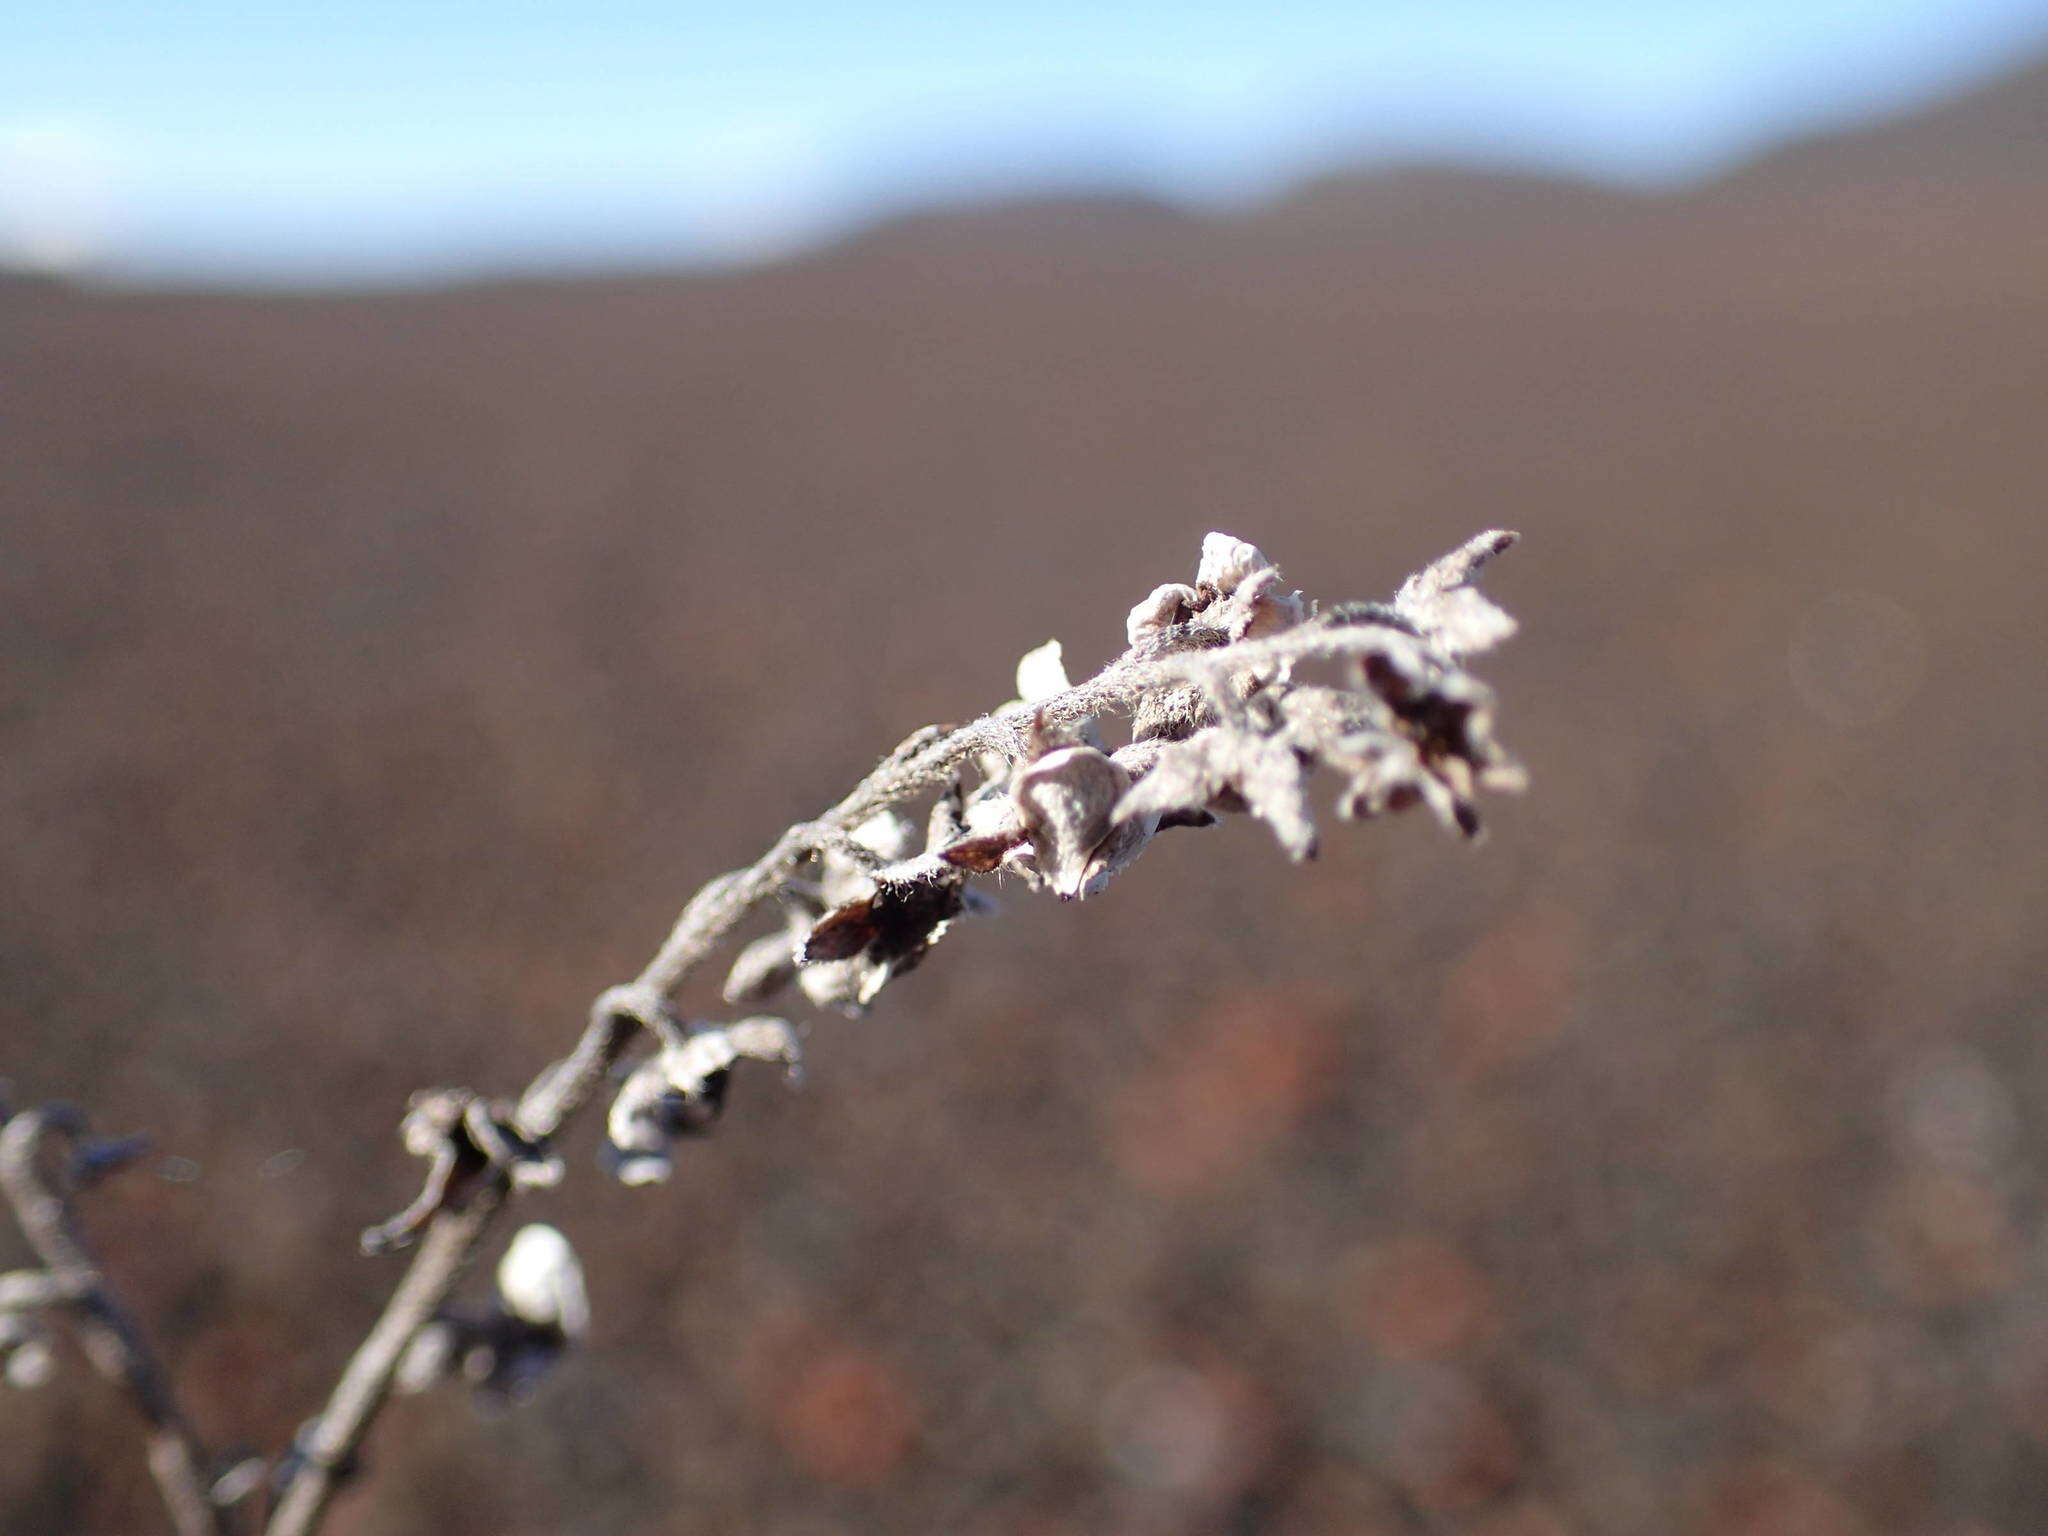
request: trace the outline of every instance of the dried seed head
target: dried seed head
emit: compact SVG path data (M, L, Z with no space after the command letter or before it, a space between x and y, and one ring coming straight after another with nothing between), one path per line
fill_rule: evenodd
M1136 855L1137 847L1103 848L1113 829L1112 812L1129 785L1129 774L1111 758L1093 747L1066 747L1049 752L1019 771L1011 791L1033 849L1036 871L1062 899L1074 899L1096 891L1108 879L1111 858L1120 868Z
M1213 532L1205 538L1197 585L1203 605L1197 622L1203 627L1219 631L1231 642L1265 638L1298 625L1307 615L1307 603L1301 593L1285 588L1279 569L1256 546L1222 533ZM1239 693L1249 691L1245 680L1239 680Z
M501 1260L495 1276L500 1305L507 1313L532 1326L557 1328L567 1339L575 1340L587 1335L590 1321L589 1305L582 1267L566 1237L556 1227L534 1222L518 1230Z
M1219 531L1212 531L1204 537L1197 576L1197 588L1210 596L1228 596L1253 574L1273 568L1273 563L1256 545Z
M1346 603L1311 611L1257 546L1219 531L1205 538L1194 584L1162 584L1128 614L1129 652L1077 691L1055 640L1027 652L1016 669L1017 702L957 732L931 727L906 740L856 791L852 804L890 803L850 831L834 814L798 828L808 862L784 868L780 851L749 871L785 909L787 928L749 943L726 978L727 999L753 1002L792 978L817 1005L859 1014L889 980L915 967L961 912L980 908L972 880L1010 869L1070 900L1095 893L1139 856L1160 828L1209 826L1219 814L1251 813L1266 823L1292 858L1312 858L1318 844L1306 787L1319 766L1343 776L1339 814L1362 818L1423 803L1467 835L1477 832L1476 791L1520 788L1522 773L1492 739L1491 695L1457 660L1510 634L1513 623L1472 587L1477 570L1514 537L1496 532L1471 541L1407 581L1393 603ZM717 1112L731 1058L762 1051L728 1047L716 1066L697 1058L717 1030L681 1037L671 1022L667 1044L628 1078L613 1106L611 1156L628 1182L665 1177L673 1138L705 1125ZM1127 712L1131 742L1110 754L1078 707ZM1307 662L1335 668L1339 682L1308 682ZM914 822L903 807L929 794L934 800Z
M706 1130L720 1112L731 1066L743 1059L780 1062L791 1079L801 1071L797 1031L783 1019L759 1016L721 1027L700 1029L658 1049L630 1073L614 1099L607 1118L606 1160L620 1182L633 1185L664 1181L671 1171L674 1140Z
M867 890L820 916L801 939L799 984L815 1004L857 1015L889 981L914 969L965 907L962 890L968 871L936 853L925 853L879 869L864 882Z
M1131 609L1127 621L1127 641L1134 648L1160 639L1174 628L1187 622L1202 601L1195 589L1183 584L1174 583L1160 586Z
M1148 818L1155 828L1164 817L1187 821L1205 812L1249 811L1267 823L1290 856L1298 861L1313 857L1317 844L1314 823L1308 811L1304 786L1308 764L1283 733L1261 733L1246 725L1208 727L1182 742L1164 744L1151 771L1122 799L1115 812L1118 821L1142 822Z

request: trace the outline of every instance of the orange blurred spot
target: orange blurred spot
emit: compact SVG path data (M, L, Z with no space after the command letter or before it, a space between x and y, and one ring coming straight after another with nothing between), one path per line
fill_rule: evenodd
M1430 1359L1456 1350L1493 1330L1497 1321L1491 1289L1482 1273L1466 1258L1440 1240L1427 1235L1411 1235L1363 1250L1352 1262L1354 1281L1351 1315L1354 1327L1388 1357L1406 1360Z
M1325 1093L1338 1045L1329 1024L1302 1011L1258 997L1241 997L1214 1008L1196 1022L1183 1043L1163 1054L1153 1071L1131 1084L1113 1101L1107 1134L1112 1155L1129 1183L1160 1193L1185 1193L1208 1185L1285 1134L1311 1104Z
M1556 908L1529 908L1515 913L1481 939L1447 978L1439 1022L1449 1070L1466 1080L1485 1076L1537 1054L1554 1043L1568 1025L1577 994L1575 971L1582 944L1576 921L1567 913Z
M1895 1186L1876 1213L1872 1231L1873 1256L1880 1274L1895 1292L1912 1303L1931 1309L1978 1301L2009 1289L2016 1281L2019 1264L2016 1239L2001 1196L1985 1182L1963 1175L1912 1175Z
M1712 1496L1702 1536L1859 1536L1867 1528L1839 1497L1808 1474L1778 1462L1762 1461L1736 1468L1718 1483Z
M884 1482L906 1454L914 1435L915 1408L901 1380L873 1355L850 1346L835 1346L802 1365L775 1405L775 1421L784 1444L817 1478L847 1486L872 1487Z

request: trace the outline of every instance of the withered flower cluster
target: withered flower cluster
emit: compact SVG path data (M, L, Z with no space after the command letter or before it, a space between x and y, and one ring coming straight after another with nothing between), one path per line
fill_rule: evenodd
M859 1016L891 981L913 969L961 916L995 910L985 884L1006 876L1069 901L1097 895L1162 833L1248 813L1266 824L1291 859L1313 858L1318 837L1309 790L1319 768L1339 776L1335 807L1340 819L1365 819L1422 805L1467 838L1479 834L1478 792L1520 790L1524 774L1493 738L1493 695L1462 663L1513 633L1514 622L1472 585L1479 568L1516 536L1496 531L1474 539L1408 580L1390 602L1316 606L1257 547L1222 532L1207 535L1193 583L1162 584L1129 612L1124 653L1085 684L1070 683L1057 640L1026 653L1017 670L1018 699L967 727L919 731L869 776L873 803L857 822L826 820L798 827L800 852L757 896L779 908L776 926L743 947L724 982L725 1001L753 1008L795 985L813 1006ZM702 1061L667 1043L629 1081L612 1110L612 1167L634 1183L666 1176L668 1141L716 1115L731 1060L750 1055L793 1062L795 1033L779 1021L757 1019L686 1033Z
M581 1268L560 1232L529 1225L508 1246L489 1302L466 1308L448 1300L497 1213L522 1191L559 1183L565 1170L554 1143L572 1116L609 1091L604 1162L626 1184L667 1179L676 1142L717 1120L734 1066L751 1059L798 1070L799 1031L784 1019L758 1015L723 1024L681 1019L670 1004L684 982L767 908L773 919L730 963L725 1001L751 1009L794 985L814 1006L859 1015L965 916L994 910L987 884L1007 878L1071 901L1097 895L1163 834L1246 813L1266 824L1291 859L1313 858L1318 841L1309 788L1319 769L1336 775L1339 818L1370 818L1420 805L1467 838L1480 833L1479 792L1519 790L1524 775L1493 738L1493 696L1463 665L1513 632L1513 622L1473 586L1477 571L1516 537L1499 531L1475 538L1408 580L1389 602L1317 606L1255 546L1220 532L1206 537L1193 583L1161 584L1129 612L1124 651L1090 679L1071 683L1056 640L1027 653L1017 669L1017 699L965 726L916 732L823 816L789 827L757 861L700 888L637 980L601 995L576 1046L509 1101L449 1087L416 1094L401 1128L405 1146L429 1164L418 1198L363 1237L371 1253L419 1245L416 1259L319 1414L281 1458L214 1464L181 1414L138 1329L119 1306L72 1224L71 1195L134 1154L136 1144L92 1141L76 1113L55 1107L0 1119L0 1186L44 1267L0 1275L0 1382L28 1387L50 1374L50 1317L70 1316L105 1373L126 1385L150 1433L151 1464L180 1533L222 1536L229 1512L267 1480L274 1489L270 1536L310 1536L388 1395L460 1376L489 1404L519 1400L590 1324ZM70 1159L52 1174L41 1152L52 1138L70 1143Z

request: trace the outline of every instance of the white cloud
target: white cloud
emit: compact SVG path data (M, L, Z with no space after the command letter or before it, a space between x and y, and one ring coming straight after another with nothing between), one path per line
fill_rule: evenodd
M715 258L741 260L774 257L802 247L829 223L835 170L828 126L793 115L734 115L708 125L679 146L671 187L688 211L697 244Z
M51 271L75 271L93 264L106 251L113 224L116 155L108 136L86 123L59 119L0 121L0 261Z

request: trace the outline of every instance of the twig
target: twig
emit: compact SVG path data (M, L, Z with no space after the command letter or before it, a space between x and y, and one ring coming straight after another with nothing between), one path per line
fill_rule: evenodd
M96 1177L115 1162L86 1140L84 1117L64 1105L22 1111L0 1128L0 1181L26 1238L46 1268L50 1289L46 1303L71 1312L88 1356L103 1375L125 1388L146 1426L147 1460L179 1536L225 1536L228 1523L208 1493L210 1460L179 1407L169 1382L136 1323L118 1300L84 1244L70 1200L80 1180L71 1169L52 1175L42 1166L46 1143L53 1134L69 1142L73 1168L86 1168Z

